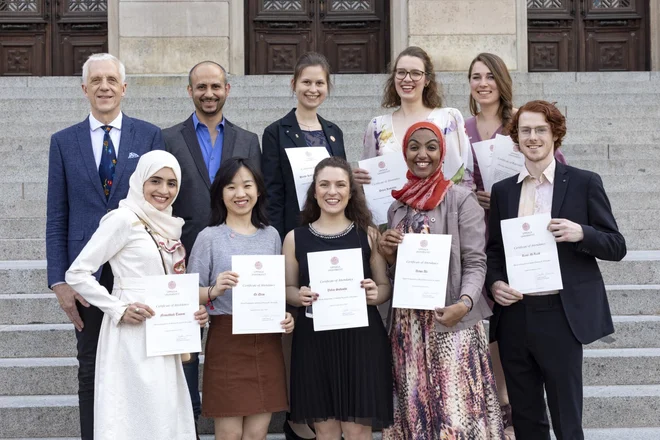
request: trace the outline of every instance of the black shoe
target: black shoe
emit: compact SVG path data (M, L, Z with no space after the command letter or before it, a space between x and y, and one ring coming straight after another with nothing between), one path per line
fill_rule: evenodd
M304 438L299 436L294 432L289 423L289 418L287 413L287 417L283 425L283 431L286 440L308 440ZM313 437L314 440L317 437Z

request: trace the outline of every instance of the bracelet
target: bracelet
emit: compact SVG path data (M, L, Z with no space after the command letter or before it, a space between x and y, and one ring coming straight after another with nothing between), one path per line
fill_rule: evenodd
M211 297L211 292L215 285L214 283L213 285L209 286L207 293L208 299L207 304L206 304L210 309L211 310L215 310L215 309L212 302L213 301Z

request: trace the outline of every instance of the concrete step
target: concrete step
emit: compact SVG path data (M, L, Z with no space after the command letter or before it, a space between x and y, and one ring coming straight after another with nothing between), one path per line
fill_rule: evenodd
M0 261L0 294L21 294L44 293L48 291L46 268L46 260L40 260L38 261Z
M644 175L656 175L660 174L660 160L654 160L650 158L627 159L609 159L604 157L599 159L593 158L584 159L576 158L569 158L569 164L578 168L589 170L597 173L602 176L609 175L615 175L621 177L625 176Z
M45 357L73 357L76 353L76 342L72 324L28 324L24 325L6 325L0 326L0 350L4 358ZM614 316L615 333L591 344L590 348L606 348L610 349L627 348L658 348L658 334L660 334L660 316L650 315L638 315L636 316Z
M45 238L46 218L32 218L10 219L4 219L0 218L0 236L4 239L41 239ZM2 192L4 198L5 194L6 193Z
M0 294L0 325L49 324L68 324L69 320L60 308L55 295L49 292L44 283L38 291L44 293L30 293ZM607 286L608 297L612 314L624 316L645 315L660 315L660 285L643 286Z
M77 374L78 363L74 357L52 358L16 358L0 359L0 396L76 394L78 389ZM633 385L651 385L660 384L660 369L656 368L660 361L660 348L651 348L647 349L587 349L584 353L583 379L585 386ZM200 385L203 380L203 369L200 369L199 377ZM201 356L201 363L204 363L204 356Z
M20 259L23 260L39 260L47 258L46 257L45 239L0 239L0 260Z
M622 284L633 285L656 284L660 284L660 251L629 251L625 258L621 262L603 261L599 261L599 265L606 285Z
M73 395L54 396L8 396L0 397L0 438L57 436L62 437L70 437L78 434L77 396ZM584 428L635 428L654 427L658 424L657 412L660 407L660 386L656 385L628 386L585 387L584 400ZM280 430L282 421L280 414L271 421L270 431ZM211 420L202 419L200 426L202 433L211 433Z

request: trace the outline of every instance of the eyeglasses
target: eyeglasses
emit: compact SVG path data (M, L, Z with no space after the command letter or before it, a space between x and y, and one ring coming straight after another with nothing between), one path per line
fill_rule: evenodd
M519 131L519 135L525 137L530 137L532 132L535 132L537 136L542 136L547 135L550 131L549 127L547 126L540 126L538 127L520 127L518 131Z
M412 81L417 81L421 80L424 75L427 73L419 70L410 70L410 71L403 69L398 69L395 71L395 75L396 79L403 80L404 80L409 74Z

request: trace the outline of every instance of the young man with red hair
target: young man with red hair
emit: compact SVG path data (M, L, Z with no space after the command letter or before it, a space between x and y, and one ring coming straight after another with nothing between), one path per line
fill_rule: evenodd
M554 149L559 148L566 131L565 118L553 104L543 101L532 101L522 106L510 122L509 132L525 157L525 164L520 174L496 183L491 192L486 284L495 303L490 332L498 341L511 405L516 437L521 439L550 440L544 393L544 388L557 440L582 440L584 436L582 428L582 368L583 346L614 332L604 284L596 259L619 261L626 255L625 239L619 232L600 176L592 172L561 164L554 159ZM562 290L522 294L509 286L500 222L507 219L550 212L552 219L548 226L556 241L563 286Z

